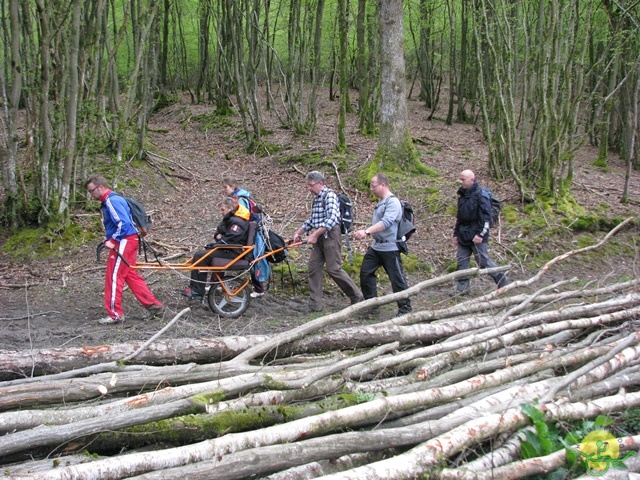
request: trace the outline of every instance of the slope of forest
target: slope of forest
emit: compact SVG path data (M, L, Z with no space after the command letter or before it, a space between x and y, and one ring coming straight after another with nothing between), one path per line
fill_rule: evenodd
M361 183L355 181L359 171L375 154L375 140L357 134L357 117L350 116L348 156L334 154L337 103L321 102L320 130L312 136L294 136L291 131L280 128L276 114L264 116L270 127L266 140L274 154L261 157L244 152L239 119L216 119L211 106L189 104L186 100L156 113L150 125L151 146L147 163L129 161L118 167L105 159L104 173L116 176L115 188L141 201L152 213L155 225L148 239L161 255L187 254L211 241L210 236L218 221L218 204L223 195L221 185L223 177L234 177L258 199L273 220L273 228L288 239L309 213L311 199L305 187L304 174L313 168L325 171L330 186L348 193L356 205L356 224L367 225L375 202ZM456 200L457 174L468 167L505 202L502 225L492 233L492 256L498 264L511 264L513 278L523 278L540 266L540 260L592 241L603 233L575 233L560 224L560 217L521 203L513 183L494 184L487 174L487 150L478 127L461 123L448 126L438 120L427 121L428 113L418 101L408 102L412 135L423 161L436 175L398 176L391 189L414 206L419 232L410 240L410 250L420 262L410 262L410 284L448 272L456 255L451 242ZM158 325L138 322L144 314L130 294L124 304L131 320L122 330L94 326L94 320L103 316L102 299L103 266L95 261L95 248L102 232L94 203L92 211L78 209L73 219L96 234L95 241L68 248L57 245L51 257L19 260L6 253L2 254L0 304L4 319L0 348L13 349L99 344L146 337ZM240 321L211 322L211 311L196 308L174 335L199 337L241 333L262 333L287 327L297 321L291 318L291 309L306 302L303 270L301 287L294 289L283 280L290 274L275 273L271 295L253 303ZM607 170L591 166L598 150L584 146L576 156L572 195L585 212L606 219L638 216L640 197L640 174L632 172L630 205L619 204L624 180L624 164L614 155ZM617 278L635 274L635 243L622 242L620 249L609 249L608 255L572 262L574 271L557 275L574 275L586 282L610 276ZM189 280L180 272L151 272L148 279L154 290L174 313L186 305L177 291ZM332 282L327 282L328 311L347 306ZM447 302L452 285L445 285L416 302ZM291 252L296 274L307 266L304 248ZM475 293L493 289L491 280L478 280ZM365 252L367 242L351 242L356 252ZM27 331L25 319L34 315L35 323ZM389 287L382 275L381 294ZM594 270L592 261L603 263Z
M255 300L239 319L222 319L178 295L188 279L177 271L151 272L145 278L168 309L163 318L142 321L143 309L125 292L126 322L120 326L101 326L95 320L102 316L104 257L96 264L95 251L100 231L97 211L77 209L73 219L97 236L91 241L56 251L54 256L18 260L4 252L0 269L0 356L3 366L0 387L0 458L4 474L18 478L217 478L247 478L301 465L302 473L272 478L300 478L353 468L341 478L410 478L441 467L443 458L451 459L441 478L460 478L459 465L484 472L494 444L528 423L527 416L516 406L563 392L558 401L545 402L546 418L564 422L624 411L640 405L635 372L618 373L637 357L638 277L637 222L631 222L598 249L542 265L557 255L599 243L618 218L637 217L640 175L633 171L631 205L620 205L625 166L613 156L607 171L591 165L596 151L585 146L576 158L573 197L587 211L603 219L601 231L575 233L549 211L519 203L514 185L493 183L487 176L487 149L476 126L425 120L428 114L417 101L410 101L411 131L422 159L435 174L394 178L392 190L415 205L418 233L411 239L408 266L414 314L394 321L395 304L384 303L380 317L362 316L361 304L353 306L327 281L325 315L302 316L294 310L308 301L304 288L305 248L291 249L292 273L302 281L295 289L290 286L288 269L274 274L268 296ZM353 181L375 152L375 140L357 135L357 118L350 118L349 156L334 154L335 104L325 101L318 134L297 138L270 117L272 155L261 157L244 153L237 119L216 121L210 106L181 103L165 108L152 118L148 161L105 166L105 172L118 171L116 188L142 201L154 214L154 228L148 239L163 257L187 253L208 242L217 222L222 177L236 177L265 207L276 229L288 238L309 213L310 201L303 175L312 168L325 171L332 187L346 190L357 204L357 224L366 225L374 204L365 186ZM450 298L454 279L439 279L450 271L455 253L451 243L457 174L468 167L505 201L504 220L493 233L492 258L510 267L515 289L503 296L476 297L496 291L488 277L475 279L472 299ZM491 448L478 447L475 455L457 453L490 437ZM557 469L565 459L555 456L543 468ZM592 380L564 378L584 369ZM383 273L380 293L390 293ZM518 478L511 470L493 478ZM356 251L363 252L368 244L354 242ZM639 448L630 436L626 448ZM48 378L19 378L59 373ZM607 394L606 402L590 401Z

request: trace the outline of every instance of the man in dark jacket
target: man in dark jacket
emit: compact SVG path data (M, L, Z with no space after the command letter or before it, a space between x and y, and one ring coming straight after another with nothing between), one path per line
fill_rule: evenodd
M481 188L476 180L474 172L470 170L465 170L460 173L458 181L461 185L457 192L459 197L456 223L453 234L453 242L457 247L457 270L469 269L472 252L478 265L482 269L487 267L492 268L498 266L488 257L488 247L491 212L490 199L481 193ZM456 293L464 295L470 293L470 279L466 277L458 279ZM511 282L504 272L491 274L499 289Z
M213 248L220 245L228 244L245 245L248 239L250 211L243 206L238 204L237 200L227 197L220 203L220 208L223 218L217 228L214 236L215 242L207 245L205 249L197 251L193 257L193 263L197 262ZM208 271L191 270L191 276L190 287L181 292L181 294L193 300L202 301L204 296ZM199 265L206 266L210 266L214 257L219 257L233 259L243 251L237 248L224 250L219 248L213 254L206 257Z

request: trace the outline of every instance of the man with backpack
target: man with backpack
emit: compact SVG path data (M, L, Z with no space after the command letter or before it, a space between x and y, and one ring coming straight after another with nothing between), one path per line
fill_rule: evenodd
M492 209L490 196L483 193L482 187L478 183L472 170L465 170L460 173L458 181L460 186L457 192L458 197L458 205L455 228L453 234L453 242L457 247L457 270L469 269L472 252L480 269L498 267L489 257L488 250L489 233L491 224ZM459 278L454 295L466 295L470 293L470 278ZM490 275L500 289L511 282L505 273L499 272Z
M371 178L370 188L373 194L380 199L374 210L371 226L358 230L354 234L354 238L360 240L369 236L373 237L373 244L368 248L362 263L360 273L360 284L365 299L377 297L377 286L376 271L382 266L389 277L394 293L407 289L408 285L403 270L398 241L397 230L403 216L403 207L401 201L390 191L388 176L382 173L378 173ZM408 298L397 301L399 317L412 311L410 299ZM380 310L375 308L371 313L376 313Z
M138 233L133 223L131 210L125 198L109 189L106 179L99 175L93 175L87 181L85 185L92 198L102 203L102 217L105 230L105 236L104 245L109 251L106 270L104 296L104 303L108 316L99 320L99 324L118 324L123 322L125 317L122 305L122 294L125 282L140 303L147 309L152 316L161 314L164 310L164 306L152 293L142 277L131 266L135 265L139 244Z
M308 233L307 243L314 245L308 261L308 281L311 299L308 306L302 309L303 313L320 312L323 308L323 265L326 265L327 273L350 300L352 305L363 300L362 293L351 278L342 268L342 257L340 215L340 209L338 195L326 186L324 175L318 171L313 171L306 174L307 189L315 195L312 205L311 215L294 234L293 241L298 241L304 233Z

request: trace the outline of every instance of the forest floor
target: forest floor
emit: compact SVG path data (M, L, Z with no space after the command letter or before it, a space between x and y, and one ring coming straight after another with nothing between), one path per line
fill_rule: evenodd
M185 102L167 107L152 117L149 134L154 153L144 165L127 162L114 188L141 201L153 214L154 226L147 240L164 255L188 254L209 242L219 220L218 209L224 176L236 177L242 186L251 191L273 219L273 228L288 239L309 213L311 201L304 178L307 170L323 169L332 188L346 190L356 204L356 224L367 226L374 202L366 189L352 186L356 171L375 155L376 141L358 135L356 115L350 115L346 136L350 157L348 169L333 169L339 158L334 152L338 104L324 100L320 105L318 130L313 136L294 136L290 130L280 128L274 112L265 114L266 142L275 147L271 156L260 157L244 153L239 117L225 124L207 128L205 119L212 115L213 107ZM294 273L302 275L302 283L294 289L286 280L290 273L275 273L267 296L252 300L248 310L238 319L221 319L206 307L189 301L177 292L189 283L185 274L173 271L144 272L149 286L168 309L163 318L143 320L144 312L130 292L125 292L126 321L122 325L100 326L96 320L104 316L103 295L105 253L97 264L95 249L100 240L97 235L94 242L62 249L48 258L20 260L0 253L0 351L92 346L150 339L178 312L188 306L193 308L164 334L164 338L209 338L219 336L265 334L287 330L319 315L303 315L294 310L307 303L304 272L308 250L304 247L290 252ZM441 120L426 120L429 113L417 100L409 101L410 129L423 162L438 174L409 177L391 185L393 192L412 203L417 215L418 232L410 241L410 250L420 261L407 275L410 285L448 272L456 255L450 236L453 228L458 172L468 168L474 170L479 180L518 212L518 219L547 213L525 213L514 183L492 183L487 170L488 151L477 126L462 124L447 125ZM605 218L639 216L640 210L640 172L632 172L629 205L620 204L626 167L617 156L612 156L607 170L592 166L598 149L583 147L576 155L572 195L580 206ZM599 240L607 233L586 234L527 232L522 221L504 223L492 232L491 256L497 263L511 265L510 277L526 280L540 269L540 261ZM550 269L541 286L577 276L579 283L609 283L638 276L638 225L618 234L611 246L591 255L574 257ZM449 297L455 285L449 284L424 291L413 299L414 310L449 306L459 299ZM350 304L332 282L326 281L325 312L336 311ZM87 228L95 230L99 215L96 210L77 210L73 218ZM473 281L474 294L490 291L496 287L485 277ZM528 240L536 258L516 254L515 243ZM395 305L386 305L377 321L394 316ZM391 291L383 271L380 277L380 295ZM548 216L549 232L557 232L558 219ZM365 252L367 242L352 242L356 251ZM308 163L311 157L323 159L317 164Z

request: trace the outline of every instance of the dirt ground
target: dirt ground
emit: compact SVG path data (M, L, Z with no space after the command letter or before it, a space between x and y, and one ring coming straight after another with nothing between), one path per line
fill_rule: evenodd
M184 103L165 108L154 116L149 129L155 153L144 167L129 167L116 189L141 201L153 213L154 227L147 240L164 255L186 254L211 241L211 235L218 221L218 204L222 197L221 180L227 175L238 179L266 209L273 220L273 228L288 238L308 215L311 199L305 187L304 174L313 167L281 160L317 152L330 157L334 152L337 103L322 103L318 133L310 137L295 137L289 130L278 128L277 116L268 113L264 120L271 129L264 139L282 150L264 158L243 153L239 119L236 127L205 129L197 116L212 113L212 106ZM236 319L221 319L206 307L189 301L177 292L189 282L183 273L166 270L144 273L153 292L169 308L164 317L143 321L144 311L129 292L125 292L126 322L117 326L100 326L96 320L106 315L102 306L105 253L100 264L95 259L96 240L48 261L16 262L7 255L0 256L0 350L21 350L91 346L149 339L183 308L192 307L163 337L172 338L263 334L285 330L315 317L295 312L308 301L303 285L293 290L286 280L288 273L274 275L268 295L253 300L244 315ZM409 178L404 185L391 187L395 192L412 191L410 200L416 210L418 231L409 244L422 263L422 268L408 275L409 285L444 274L456 254L451 242L457 174L464 168L474 169L480 181L522 212L515 186L507 182L497 185L490 181L486 170L487 150L479 130L471 125L446 126L442 121L426 121L428 113L418 101L410 101L411 131L424 163L438 172L438 177L424 176ZM640 210L640 174L634 171L631 186L632 205L619 204L626 169L618 157L612 157L608 171L591 166L597 150L585 147L577 154L573 195L587 209L607 209L611 217L639 216ZM572 259L551 270L542 285L575 276L582 282L611 282L638 275L637 232L637 226L619 235L620 252ZM375 154L375 141L357 136L357 118L350 116L347 144L356 161L338 175L330 163L318 166L327 173L330 186L339 189L343 184L356 204L356 223L367 226L374 203L365 191L355 191L347 180ZM537 269L525 258L518 258L511 248L522 234L518 228L505 225L492 233L492 257L499 264L511 264L513 279L528 279ZM414 310L447 306L457 301L448 296L454 285L444 285L424 292L413 299ZM338 310L350 304L331 281L327 281L325 313ZM558 254L578 247L578 236L539 244L540 251ZM292 265L304 270L308 251L304 247L292 252ZM439 189L439 206L430 212L425 205L429 187ZM474 280L474 294L495 288L490 278ZM79 211L76 220L88 224L98 215ZM384 307L380 320L394 316L395 305ZM380 285L382 295L391 291L383 273ZM354 243L355 250L364 252L367 242ZM131 188L125 179L136 179L139 188Z

